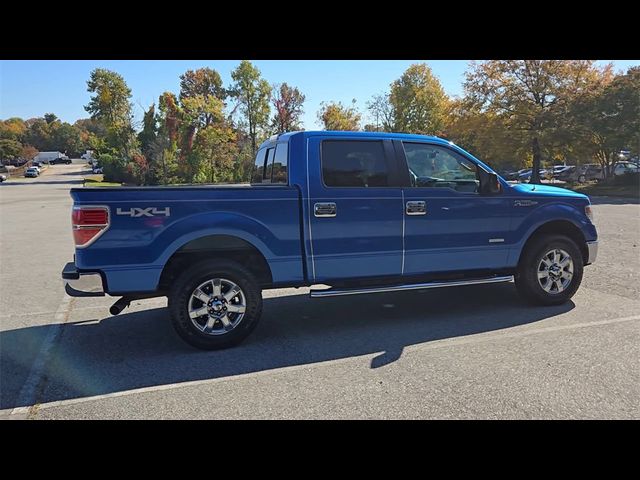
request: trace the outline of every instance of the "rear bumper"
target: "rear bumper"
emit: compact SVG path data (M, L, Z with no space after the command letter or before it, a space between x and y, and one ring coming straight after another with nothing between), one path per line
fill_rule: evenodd
M65 290L68 295L76 297L86 297L105 296L104 286L101 274L97 272L79 272L76 267L74 262L68 262L65 266L61 274L62 278L65 283Z
M592 264L596 261L598 250L598 241L593 241L591 242L587 242L588 254L588 259L586 265Z

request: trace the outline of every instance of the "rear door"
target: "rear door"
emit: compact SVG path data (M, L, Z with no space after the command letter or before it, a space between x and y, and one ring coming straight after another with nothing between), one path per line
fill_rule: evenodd
M391 141L371 138L318 136L308 138L308 152L309 224L311 244L312 270L311 275L315 282L319 282L355 278L397 276L401 274L403 250L402 213L402 193L397 177L396 161Z

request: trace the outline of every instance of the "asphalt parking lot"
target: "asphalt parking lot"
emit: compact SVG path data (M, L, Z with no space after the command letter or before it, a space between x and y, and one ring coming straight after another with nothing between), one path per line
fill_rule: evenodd
M512 284L504 284L351 297L308 299L306 288L265 292L264 317L253 335L238 348L215 352L196 351L183 343L172 330L163 299L138 301L116 318L108 314L111 298L75 299L65 297L59 271L72 257L69 187L81 185L82 163L52 166L38 179L13 179L0 185L0 419L187 418L319 418L342 419L379 418L429 419L434 418L526 419L533 418L640 418L640 205L631 199L593 198L601 241L598 262L586 269L583 284L573 301L558 307L534 308L521 303Z

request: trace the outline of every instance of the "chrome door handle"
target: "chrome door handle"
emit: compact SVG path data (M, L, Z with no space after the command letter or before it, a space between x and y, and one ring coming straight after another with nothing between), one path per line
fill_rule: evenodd
M426 215L426 201L407 201L406 204L406 215Z
M337 213L337 208L336 203L330 202L326 203L314 203L314 217L335 217Z

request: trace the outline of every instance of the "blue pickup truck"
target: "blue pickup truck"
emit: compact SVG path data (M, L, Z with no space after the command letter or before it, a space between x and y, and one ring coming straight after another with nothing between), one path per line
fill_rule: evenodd
M73 188L72 228L76 247L74 261L65 266L62 273L69 296L119 296L110 313L119 314L133 299L166 296L173 324L183 340L198 348L215 349L233 346L248 336L262 315L262 289L316 285L309 295L313 298L511 281L526 300L534 304L557 305L572 297L581 283L583 267L595 261L598 238L587 196L551 186L507 183L489 167L453 143L439 138L417 135L356 132L307 131L280 134L263 143L257 152L251 184L243 185L94 188Z

